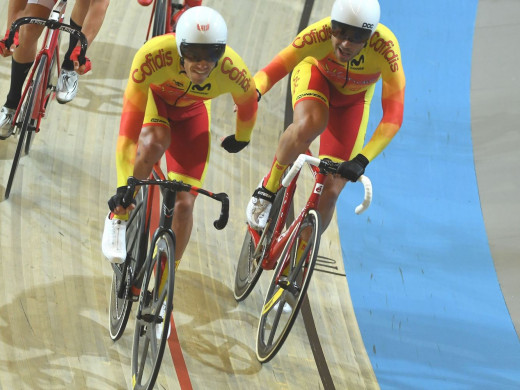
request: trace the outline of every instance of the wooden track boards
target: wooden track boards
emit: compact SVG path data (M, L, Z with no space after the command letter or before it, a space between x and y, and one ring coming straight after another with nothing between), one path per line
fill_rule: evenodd
M115 344L109 339L107 315L111 270L101 253L100 245L107 200L114 190L116 179L114 156L123 91L133 55L144 40L150 10L139 6L136 1L112 1L101 31L88 53L94 64L92 73L80 78L80 90L76 99L65 106L53 103L29 155L22 157L10 200L0 202L0 279L0 389L130 389L131 345L134 325L132 317L124 336ZM263 366L256 361L255 342L258 315L271 273L265 272L258 287L246 301L236 304L232 292L236 259L241 246L245 225L245 207L253 190L271 162L278 137L283 128L286 79L262 99L256 129L250 146L240 154L230 155L218 147L220 138L234 132L233 107L230 96L221 97L213 103L212 154L205 187L216 192L226 191L231 197L230 223L224 231L216 231L211 224L219 215L214 203L201 198L197 202L192 239L177 274L174 316L183 357L192 389L324 389L301 316L278 356ZM310 287L310 305L328 370L336 389L378 389L359 331L350 300L336 224L334 222L322 239L320 255L332 259L335 274L316 272ZM205 4L219 10L229 23L229 43L245 60L253 73L268 62L295 35L303 6L303 0L289 2L244 0L232 2L206 0ZM163 389L187 388L186 374L175 370L171 355L167 350L156 387ZM16 144L16 138L0 142L0 190L3 194ZM8 93L10 59L0 59L1 99ZM311 18L316 20L327 13L332 1L328 0L326 7L316 7ZM1 15L6 15L7 1L0 5Z

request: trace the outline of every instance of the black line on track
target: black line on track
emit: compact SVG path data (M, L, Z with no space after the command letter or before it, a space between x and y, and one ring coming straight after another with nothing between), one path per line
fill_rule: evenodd
M301 312L311 348L323 386L325 390L334 390L335 388L333 380L325 358L313 317L308 297L306 295L301 307ZM291 75L289 75L289 79L286 96L286 106L284 120L284 130L292 123L292 113L293 115L291 92ZM314 0L306 0L303 9L298 29L298 33L308 26L312 9L314 4ZM291 210L289 215L288 222L294 219L294 210L291 204Z

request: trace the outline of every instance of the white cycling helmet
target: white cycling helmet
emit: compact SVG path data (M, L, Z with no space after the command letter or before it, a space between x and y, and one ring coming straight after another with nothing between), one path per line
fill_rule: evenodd
M227 39L227 26L222 16L214 9L204 6L197 6L188 9L181 16L178 21L176 28L176 42L179 55L193 61L207 60L217 62L224 53Z
M331 13L331 23L333 31L338 28L350 28L350 29L358 32L358 39L365 38L365 42L375 30L379 22L380 14L380 6L378 0L335 0Z

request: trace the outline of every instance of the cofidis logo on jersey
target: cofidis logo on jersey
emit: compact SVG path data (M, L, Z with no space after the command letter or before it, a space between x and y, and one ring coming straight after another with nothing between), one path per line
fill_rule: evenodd
M330 39L331 33L331 29L329 25L325 24L319 29L313 29L309 32L295 38L292 44L292 46L299 49L305 47L303 46L325 41Z
M145 81L147 77L156 71L166 66L172 65L173 61L172 51L165 51L162 49L157 53L148 53L145 57L145 61L138 68L133 70L131 75L132 79L135 83L141 83Z
M244 91L244 92L248 91L250 87L251 81L250 77L246 77L248 73L246 69L240 69L234 65L232 59L229 57L225 57L222 62L221 67L221 72L228 75L229 79L233 81L241 87Z
M377 30L370 39L370 44L369 46L382 55L386 60L390 66L391 71L395 72L399 70L398 60L399 62L399 55L395 52L393 48L395 45L392 40L385 41L380 35L380 34Z

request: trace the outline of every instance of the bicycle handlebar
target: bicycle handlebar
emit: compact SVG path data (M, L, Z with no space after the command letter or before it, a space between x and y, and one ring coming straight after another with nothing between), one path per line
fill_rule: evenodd
M199 193L221 202L221 210L219 218L212 223L216 229L221 230L226 226L229 218L229 196L225 193L221 193L215 194L211 192L182 182L183 181L169 180L159 180L151 179L141 180L132 176L127 179L127 188L122 200L122 204L130 205L133 200L136 186L145 185L157 185L171 190L177 192L184 192Z
M304 165L306 163L318 167L323 173L336 173L339 165L339 163L335 163L327 159L322 160L308 154L300 154L282 181L283 187L288 187L291 182ZM356 181L363 183L364 189L364 201L355 208L355 213L359 215L369 207L372 199L372 185L370 179L363 175Z
M5 43L5 47L10 48L14 41L14 37L16 32L22 25L29 24L34 24L41 25L50 29L58 29L66 32L74 36L79 40L81 45L80 58L84 58L85 56L88 45L88 42L84 34L80 31L64 23L54 20L35 17L23 17L14 21L11 26L9 35Z

